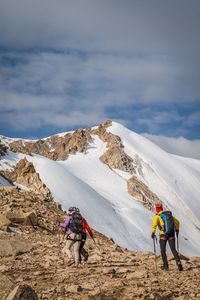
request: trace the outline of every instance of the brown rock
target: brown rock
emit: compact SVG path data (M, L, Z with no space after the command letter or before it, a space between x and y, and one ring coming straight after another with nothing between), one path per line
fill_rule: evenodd
M0 240L0 257L16 256L22 254L26 253L31 251L32 247L32 245L28 241L10 240Z
M134 273L134 278L139 279L141 279L145 278L146 274L147 274L146 271L140 270L136 270Z
M0 141L0 157L5 155L7 151L7 147L3 144L1 140Z
M91 130L87 129L86 130L81 128L81 129L76 130L72 135L71 139L70 139L68 144L66 147L66 151L70 154L74 154L77 152L85 152L88 144L91 140L90 131Z
M77 152L85 152L88 144L91 140L90 129L83 129L81 128L72 133L67 133L64 135L58 135L52 136L48 138L43 139L34 141L26 141L20 140L14 141L9 144L11 150L16 152L20 152L26 154L36 153L46 157L50 159L57 160L66 160L69 154L74 154Z
M0 229L4 231L8 231L9 229L9 227L11 224L10 220L5 216L2 214L0 214Z
M135 171L133 164L133 159L126 154L123 149L124 148L122 143L120 137L111 133L106 131L106 127L107 128L112 125L112 121L109 120L104 123L99 125L97 128L92 130L92 133L98 135L101 140L107 143L107 147L108 149L100 158L101 161L106 164L112 169L118 169L133 174Z
M164 298L158 293L153 293L150 295L150 299L157 300L161 300Z
M6 296L11 292L14 287L14 283L6 276L1 273L0 274L0 299L5 299Z
M160 200L158 196L149 190L149 189L144 183L140 181L134 176L127 181L128 193L140 202L147 208L150 210L153 210L155 204L160 202Z
M36 215L35 212L22 213L18 213L9 211L6 215L6 216L11 222L16 223L20 223L28 225L32 225L34 226L38 224L38 220Z
M134 161L118 146L111 146L100 158L101 161L105 163L112 169L117 169L121 170L125 172L129 172L131 175L134 171L134 168L132 162Z
M83 290L82 286L78 285L76 289L78 293L79 292L82 292Z
M27 187L32 191L33 191L38 194L43 194L48 199L52 199L52 196L50 191L46 186L41 180L39 174L36 172L34 167L32 163L30 162L25 158L24 158L17 163L13 171L11 172L5 171L3 172L4 176L10 180L14 181Z
M108 268L102 271L104 272L102 273L107 274L116 274L116 270L112 268Z
M120 246L116 244L117 245L114 245L113 251L122 252L123 252L123 250Z

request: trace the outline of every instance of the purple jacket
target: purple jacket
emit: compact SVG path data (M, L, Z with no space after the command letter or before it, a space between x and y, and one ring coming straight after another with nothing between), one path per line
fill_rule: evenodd
M68 229L68 227L70 223L71 218L72 220L72 216L69 215L69 217L68 215L64 223L60 223L59 227L60 226L61 227L66 228L67 235L68 234L69 234L73 233L69 227Z

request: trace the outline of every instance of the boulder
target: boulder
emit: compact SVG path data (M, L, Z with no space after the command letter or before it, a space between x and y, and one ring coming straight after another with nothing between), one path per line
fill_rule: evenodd
M36 215L34 211L26 213L7 212L6 216L11 222L16 223L22 223L26 225L32 225L34 226L38 224L38 220Z
M2 214L0 214L0 229L4 231L8 231L9 227L11 224L10 220L5 216Z
M11 292L14 287L14 283L6 276L1 273L0 274L0 299L5 299L6 296Z
M137 279L141 279L145 278L146 274L147 274L145 270L134 270L136 271L132 274L134 274L134 278Z
M36 293L29 285L25 284L21 285L19 285L15 287L13 291L7 296L6 300L39 300L39 299Z
M27 241L22 241L16 240L12 239L14 240L0 240L0 257L16 256L22 254L26 253L31 251L32 247L32 245Z

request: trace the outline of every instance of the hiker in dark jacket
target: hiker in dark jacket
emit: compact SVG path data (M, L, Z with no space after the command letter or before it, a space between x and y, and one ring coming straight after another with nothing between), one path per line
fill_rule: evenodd
M156 214L154 217L152 224L152 234L151 236L153 240L156 237L155 234L157 227L159 228L160 232L160 239L159 243L160 243L161 254L163 262L162 270L169 270L168 263L166 252L166 245L168 240L169 245L177 264L179 270L182 271L183 269L178 253L175 246L175 231L177 235L178 238L180 223L176 218L171 215L171 212L164 212L162 204L156 204L155 206ZM168 219L169 221L167 222L171 222L171 227L170 224L168 225L170 231L167 234L166 228L166 224L165 217L166 213L169 215Z
M82 239L80 247L80 254L84 257L84 261L87 261L89 256L88 252L84 249L84 245L86 241L87 235L87 231L88 233L91 237L92 239L93 237L93 233L87 222L85 218L82 218L83 230L82 234L80 235L82 235ZM81 257L80 255L80 259L81 261Z

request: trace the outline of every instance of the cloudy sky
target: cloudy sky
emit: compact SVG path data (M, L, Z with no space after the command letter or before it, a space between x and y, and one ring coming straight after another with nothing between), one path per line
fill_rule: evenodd
M0 134L15 137L42 137L68 130L95 125L107 119L118 121L136 132L144 134L170 152L193 157L200 158L200 0L192 0L63 0L0 0Z

